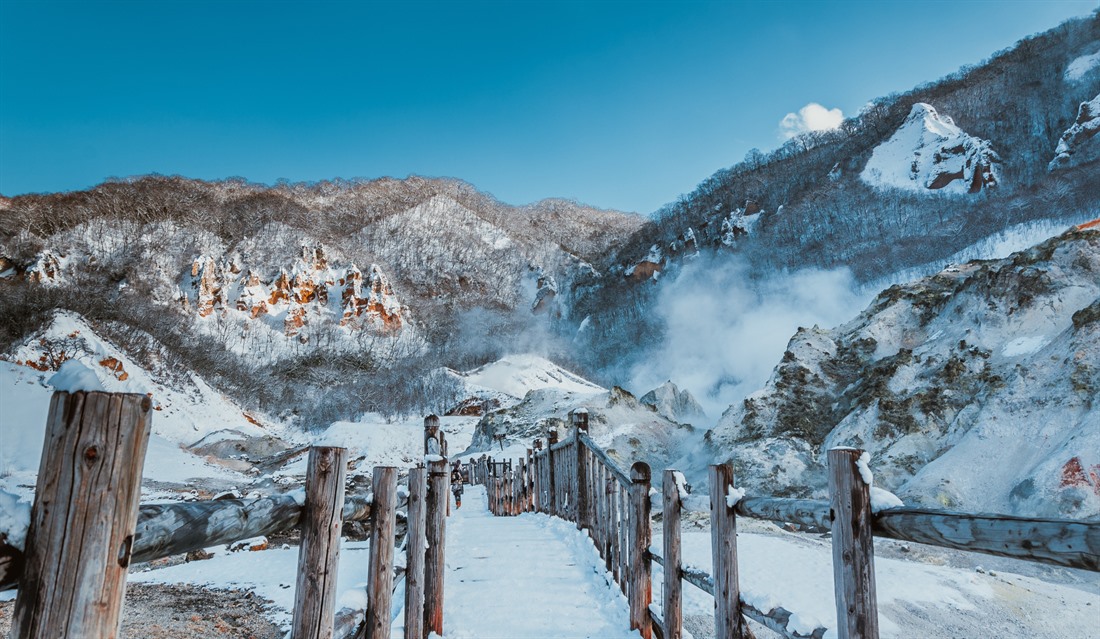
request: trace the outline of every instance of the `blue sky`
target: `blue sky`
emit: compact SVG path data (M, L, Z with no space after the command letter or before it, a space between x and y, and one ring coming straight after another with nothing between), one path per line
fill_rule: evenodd
M0 194L83 189L110 177L160 172L207 179L240 176L256 181L419 175L459 177L511 204L565 196L595 205L647 213L689 191L715 170L737 163L752 146L766 151L782 142L780 119L812 102L851 115L873 97L905 90L981 60L1024 37L1095 9L1097 1L661 2L190 2L1 0L0 5Z

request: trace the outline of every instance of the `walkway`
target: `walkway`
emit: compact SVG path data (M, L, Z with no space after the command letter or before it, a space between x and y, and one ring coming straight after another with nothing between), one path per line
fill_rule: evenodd
M487 511L483 486L467 486L462 508L453 511L446 528L447 547L444 616L444 636L448 639L554 639L577 638L638 639L638 633L629 629L629 610L627 600L613 583L589 538L568 522L532 512L514 517L495 517Z

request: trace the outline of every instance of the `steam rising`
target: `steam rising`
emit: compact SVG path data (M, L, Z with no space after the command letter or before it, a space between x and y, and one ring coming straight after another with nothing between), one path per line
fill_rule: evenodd
M670 379L696 396L712 423L730 405L763 387L774 367L779 363L788 342L800 326L834 327L853 318L870 302L871 294L860 292L848 269L826 271L811 269L775 275L765 280L752 280L744 262L699 258L685 266L674 280L664 282L655 308L667 325L665 340L645 355L629 374L632 388L642 393Z

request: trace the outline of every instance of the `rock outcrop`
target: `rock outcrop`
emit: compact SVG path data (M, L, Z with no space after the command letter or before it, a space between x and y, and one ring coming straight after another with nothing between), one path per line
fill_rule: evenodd
M892 137L875 148L860 176L865 183L878 188L895 188L921 192L937 191L956 194L977 193L983 189L996 187L1000 181L1000 158L989 141L967 134L958 127L950 117L941 115L928 103L916 103L912 108L909 115Z
M370 330L391 334L400 330L405 323L408 312L399 302L389 281L378 266L372 264L365 274L353 264L339 266L332 264L323 247L303 247L301 256L288 270L282 267L274 277L264 278L261 270L243 267L239 256L234 254L217 262L212 256L200 256L193 261L181 303L202 317L234 310L254 320L265 316L273 322L280 322L285 336L295 336L313 320L329 320L349 329Z
M771 495L822 496L825 490L824 451L836 445L856 446L870 451L877 482L912 504L1046 516L1093 517L1100 513L1100 491L1089 472L1100 460L1100 269L1100 230L1073 230L1003 260L968 263L912 283L888 288L855 320L834 329L800 329L765 387L729 409L708 437L720 461L733 461L741 484Z
M1066 130L1059 140L1055 152L1055 156L1049 164L1048 169L1052 171L1072 167L1100 158L1100 143L1095 139L1100 130L1100 94L1091 100L1080 104L1077 117L1073 125Z
M705 412L701 406L688 390L679 388L671 380L641 396L640 403L654 407L657 413L671 420L681 423L688 423L699 426L706 418Z

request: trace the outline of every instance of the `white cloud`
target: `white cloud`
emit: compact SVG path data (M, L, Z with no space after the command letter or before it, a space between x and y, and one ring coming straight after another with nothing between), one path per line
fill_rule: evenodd
M804 132L831 130L839 127L845 117L839 108L828 109L817 103L809 103L796 113L789 113L780 121L780 131L782 139L790 139Z

